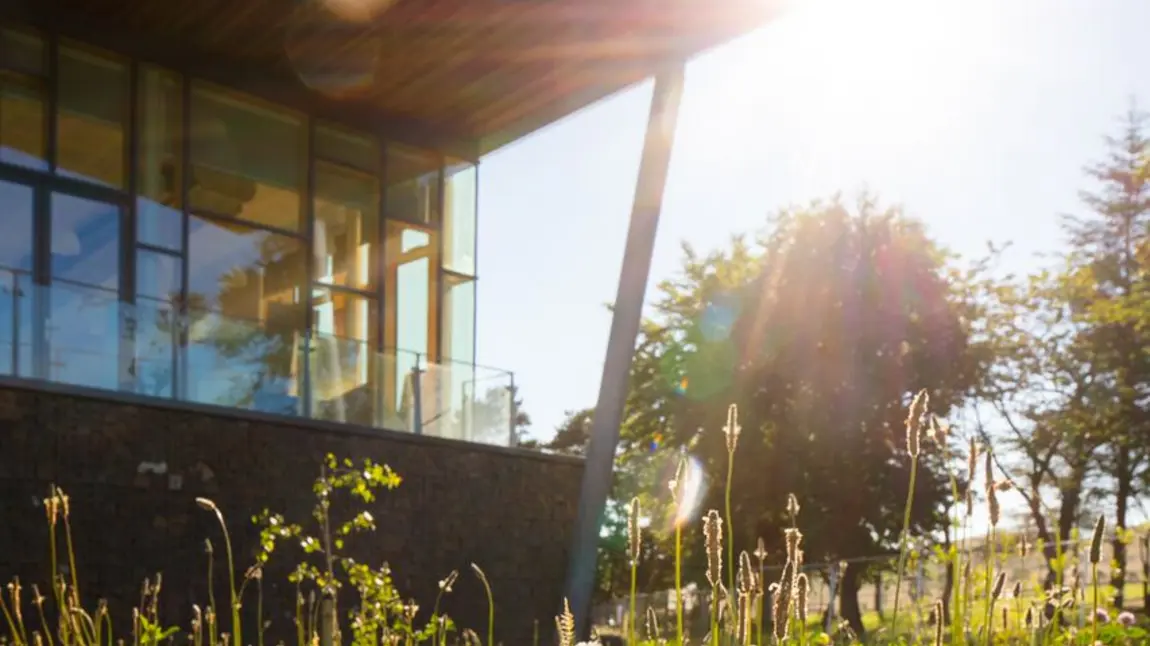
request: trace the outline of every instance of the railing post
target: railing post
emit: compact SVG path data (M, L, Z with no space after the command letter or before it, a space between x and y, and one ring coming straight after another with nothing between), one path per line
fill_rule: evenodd
M518 443L517 432L517 426L516 422L517 418L516 392L514 376L514 372L509 372L509 383L508 387L509 395L509 440L508 447L516 447Z
M685 61L680 61L656 75L631 215L597 403L595 407L567 573L566 592L579 637L584 638L590 633L589 608L595 580L597 551L605 505L613 484L613 468L628 387L629 376L637 338L673 143L685 71Z
M20 276L17 272L12 272L13 295L12 302L12 327L13 331L12 352L12 376L20 376L19 356L20 334L20 308L22 304L21 298L22 294L20 283Z
M301 388L299 388L300 403L298 409L302 417L307 418L311 418L312 414L311 407L312 391L311 376L312 346L311 342L312 334L310 330L305 330L302 335L301 368Z
M413 433L417 435L422 434L422 404L421 381L421 367L422 355L417 353L416 360L411 372L412 384L412 403L413 407L412 420Z

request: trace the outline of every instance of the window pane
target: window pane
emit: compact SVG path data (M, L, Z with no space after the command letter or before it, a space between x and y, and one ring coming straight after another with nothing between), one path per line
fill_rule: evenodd
M53 278L79 284L99 287L112 292L118 292L120 269L120 209L116 205L58 193L51 196L51 270Z
M465 163L459 163L446 168L444 193L445 209L444 240L445 248L444 267L453 271L474 276L476 269L475 251L476 247L476 224L477 174L475 165Z
M24 31L7 28L0 28L0 68L19 73L34 76L43 76L45 67L45 51L43 40L39 35Z
M40 170L48 170L46 150L46 102L38 81L8 78L0 74L0 161Z
M369 425L373 424L377 391L374 386L379 375L372 369L376 357L373 340L377 329L377 304L373 299L324 288L316 288L313 292L314 322L315 330L309 356L313 401L313 415L318 418Z
M387 183L386 198L386 214L389 219L400 219L415 222L431 222L438 221L439 207L439 191L440 163L435 156L409 149L393 146L388 146L385 174Z
M181 212L182 154L180 145L181 117L181 85L179 76L156 68L141 67L139 82L139 160L137 233L139 241L156 246L176 250L181 249Z
M243 225L192 217L191 224L189 258L189 304L196 308L203 308L221 313L228 317L272 324L272 320L295 329L303 329L303 287L305 283L304 247L298 239Z
M42 292L48 296L49 308L45 332L48 354L45 363L50 381L111 390L118 389L120 384L119 341L121 337L120 303L116 291L94 287L55 282L50 289Z
M183 213L178 209L164 206L145 198L138 199L137 228L138 242L178 252L182 250L182 225Z
M197 85L192 92L192 130L191 134L192 158L190 201L192 209L233 217L294 232L300 229L303 187L305 183L306 137L302 119L293 115L258 106L242 99Z
M136 283L137 295L162 301L171 302L179 301L181 286L181 260L178 256L141 249L137 252Z
M192 311L187 354L188 396L194 401L287 414L298 412L298 379L301 369L305 312L303 305L306 253L300 240L241 225L192 218L189 248L189 305Z
M473 364L475 354L475 279L465 279L447 274L445 278L445 297L443 307L443 340L444 346L441 353L445 361L449 360L465 364Z
M377 273L379 206L378 182L374 177L333 164L317 162L314 246L315 250L315 276L317 282L342 285L364 289L373 287Z
M435 319L435 285L433 271L438 271L438 261L435 241L431 231L398 222L388 222L385 258L387 262L385 277L385 345L393 359L387 360L384 375L388 418L384 422L393 427L397 420L391 413L398 413L410 402L412 369L420 362L419 357L435 356L433 325Z
M33 230L33 189L25 185L0 181L0 229L3 233L0 237L0 268L28 272L32 270Z
M0 230L4 231L0 238L0 374L28 374L30 370L31 329L30 325L32 285L30 272L32 265L33 191L27 186L0 181Z
M60 174L117 187L124 186L125 168L125 139L128 98L128 75L126 66L120 62L73 48L61 47L59 59L59 112L57 116L58 140L57 166Z
M134 307L135 323L135 354L132 371L135 392L156 397L172 397L175 380L179 325L174 306L168 302L156 301L146 298L138 298Z
M351 132L334 126L318 125L316 129L315 154L323 159L338 162L370 173L375 174L379 166L380 152L377 141L372 137Z
M370 343L375 338L377 309L375 300L363 296L325 288L318 287L313 290L314 328L318 335L348 339Z

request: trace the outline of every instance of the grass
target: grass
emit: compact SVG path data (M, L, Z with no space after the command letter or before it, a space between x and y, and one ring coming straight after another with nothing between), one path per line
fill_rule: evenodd
M316 505L309 519L299 525L267 511L256 517L262 549L238 580L227 521L214 501L201 498L193 501L217 520L227 562L228 613L219 613L212 595L207 609L193 608L193 619L187 627L166 625L158 610L163 578L146 581L139 606L133 611L130 634L115 635L106 602L83 607L67 495L54 487L44 505L49 531L49 575L44 590L13 579L0 594L0 644L11 646L147 646L178 643L196 646L249 646L243 636L254 634L263 646L266 621L262 571L282 542L300 546L299 562L288 580L294 585L294 646L448 646L495 646L496 603L490 582L478 564L471 567L483 586L487 611L486 640L469 629L458 630L451 618L440 612L442 596L451 593L458 571L441 580L431 615L417 623L418 606L395 590L387 565L374 567L354 561L343 552L352 536L376 529L370 511L334 502L337 498L364 504L373 502L378 494L401 485L399 476L384 465L337 460L329 455L315 484ZM777 582L766 582L761 543L754 562L745 551L733 557L730 510L708 510L703 523L709 592L703 606L710 609L710 634L691 638L684 633L682 571L683 514L677 515L674 531L675 591L673 638L660 636L658 613L648 612L646 635L640 635L634 576L642 559L639 500L632 502L629 544L632 584L626 633L632 645L673 646L708 644L715 646L933 645L1041 646L1150 643L1150 633L1109 606L1112 590L1101 582L1109 565L1100 559L1106 519L1099 517L1084 564L1076 561L1078 550L1059 560L1064 568L1089 566L1090 580L1066 589L1041 590L1037 585L1046 564L1032 559L1035 568L1018 577L1022 583L1006 578L1007 567L996 573L993 557L978 565L961 549L912 555L938 566L954 565L956 573L948 617L942 617L940 599L911 599L902 613L900 594L909 559L907 523L901 536L893 610L888 617L871 612L863 616L864 641L843 624L827 632L809 606L810 583L802 566L800 500L786 496L787 564ZM926 419L941 451L950 430L928 414L925 394L919 394L907 419L908 452L913 480L919 452L927 449L920 436ZM560 646L575 646L575 620L566 609L554 620ZM995 533L997 504L990 504L989 553L1007 555L1006 533ZM726 428L730 472L733 468L739 432L736 409L731 408ZM989 498L1009 494L1009 488L995 484L989 460L983 480ZM256 630L245 630L240 610L255 594ZM1142 584L1128 581L1123 591L1128 599L1142 598ZM681 468L670 484L673 501L680 502ZM211 590L215 553L210 548L205 573ZM961 507L954 471L951 466L953 510ZM954 521L966 547L965 516ZM773 607L763 602L769 588L775 591ZM333 509L350 510L347 517L335 518ZM967 477L974 482L974 460L970 460ZM536 621L532 646L541 643ZM911 485L904 512L914 503ZM349 605L341 611L336 605L337 598ZM729 476L724 502L731 496ZM1108 620L1095 620L1105 610Z
M1035 583L1045 572L1045 563L1038 560L1036 569L1019 573L1019 568L995 568L1007 555L1015 536L998 531L1001 497L1010 495L1010 484L996 481L990 446L979 447L973 442L966 475L971 484L977 479L975 455L979 450L986 459L982 481L989 503L988 531L982 548L991 555L980 563L967 547L967 517L959 511L969 494L958 490L955 459L946 450L950 427L930 414L926 393L918 393L907 419L907 455L910 461L910 481L904 511L904 531L900 534L893 609L890 615L866 614L863 618L864 642L846 625L825 633L817 618L808 617L806 578L801 575L801 522L797 519L799 502L788 495L786 512L792 525L786 532L789 560L779 580L769 586L777 590L773 610L773 638L751 638L764 632L761 618L755 631L740 629L756 617L743 616L758 607L765 587L761 565L753 585L740 584L734 595L722 586L721 555L734 551L729 538L724 546L719 511L710 509L703 517L710 589L709 600L711 630L705 641L717 646L836 644L914 645L968 644L1046 646L1073 644L1150 644L1150 635L1134 616L1109 607L1109 586L1101 585L1101 572L1107 565L1099 559L1106 519L1099 517L1085 564L1070 561L1075 556L1058 554L1062 569L1088 564L1093 580L1062 589L1064 571L1059 571L1055 588L1042 591ZM909 558L909 518L920 451L930 449L922 443L925 428L947 464L954 514L952 523L962 546L931 554L917 554L913 557L955 567L949 615L943 616L941 599L917 599L903 609L901 595ZM729 472L734 462L738 435L730 431L737 412L731 412L726 427ZM1141 584L1128 583L1124 589L1127 599L1142 598ZM648 634L646 644L687 643L662 641ZM722 500L730 500L730 477ZM675 549L676 571L680 570L680 551ZM739 604L729 601L737 594ZM747 594L751 603L741 603ZM676 547L680 539L676 526ZM1103 611L1107 619L1097 619Z

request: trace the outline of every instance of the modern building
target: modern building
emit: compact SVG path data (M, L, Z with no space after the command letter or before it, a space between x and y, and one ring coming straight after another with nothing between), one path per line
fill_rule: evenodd
M72 493L80 532L79 557L112 605L131 603L142 577L163 569L177 618L203 597L201 542L212 530L189 503L194 495L212 495L240 526L260 506L304 509L320 459L328 452L389 462L407 481L384 505L379 539L366 554L394 562L398 583L425 597L443 575L474 560L486 566L501 601L506 639L519 639L558 606L582 463L516 450L512 374L475 364L478 161L486 154L762 21L767 7L745 0L140 0L8 0L0 5L0 489L0 578L43 579L42 498L49 482ZM463 623L476 618L477 597L456 607ZM249 526L234 529L245 550L254 536Z

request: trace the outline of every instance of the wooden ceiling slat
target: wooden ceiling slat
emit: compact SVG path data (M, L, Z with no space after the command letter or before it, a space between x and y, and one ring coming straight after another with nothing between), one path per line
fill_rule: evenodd
M160 42L185 42L187 51L230 60L239 66L262 65L271 73L294 68L302 86L305 70L348 69L351 77L363 67L364 86L332 90L312 84L312 93L330 92L324 100L351 101L360 107L475 136L476 140L506 136L520 123L531 128L649 76L665 61L681 58L752 28L776 12L782 0L398 0L368 23L338 26L320 0L52 0L53 11L81 11L96 23L145 32ZM46 0L7 0L31 5Z

